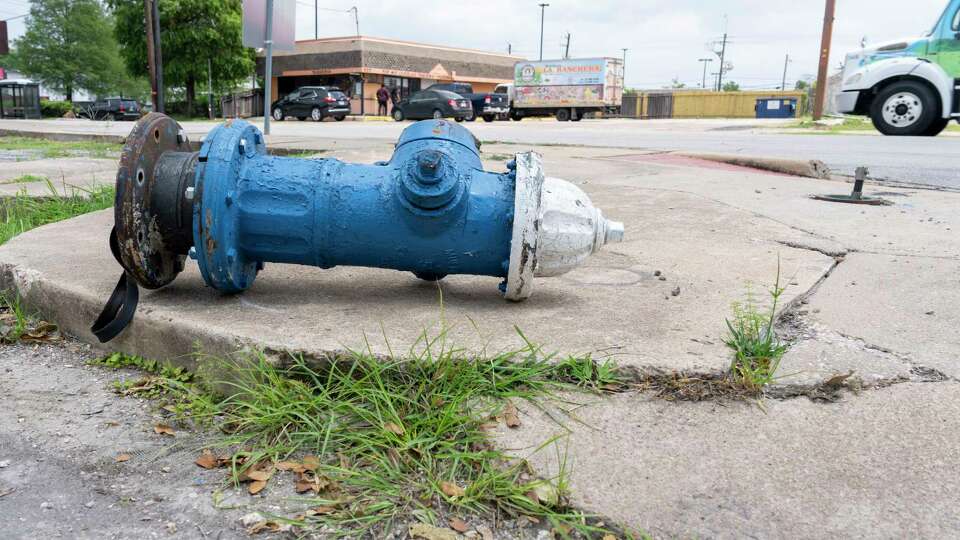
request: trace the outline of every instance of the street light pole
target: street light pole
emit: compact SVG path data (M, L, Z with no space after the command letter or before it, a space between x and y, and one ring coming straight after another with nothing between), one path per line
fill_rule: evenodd
M786 87L785 86L786 82L788 65L790 62L790 58L789 54L787 54L785 59L783 75L782 83L781 87L781 91L786 91Z
M826 0L825 12L820 52L820 58L816 91L815 96L813 115L813 120L820 120L823 115L828 73L828 68L832 37L835 8L835 0Z
M701 88L705 89L706 85L706 80L708 63L712 62L714 60L711 58L702 58L697 60L703 64L703 76Z
M722 46L720 56L720 64L718 72L719 72L717 83L717 90L718 92L722 90L722 84L725 67L725 52L728 38L728 34L725 32L723 36Z
M625 78L626 70L626 60L628 48L622 48L622 63L623 63L622 67L623 85L623 90L625 93L626 87L626 76Z
M273 43L272 38L273 14L274 0L266 0L266 17L265 38L264 42L265 48L265 72L264 95L264 135L270 135L270 122L272 111L270 110L271 102L272 78L272 61Z
M541 8L541 21L540 44L540 49L539 58L542 62L543 58L543 44L545 12L545 7L549 7L549 3L540 3L539 5Z

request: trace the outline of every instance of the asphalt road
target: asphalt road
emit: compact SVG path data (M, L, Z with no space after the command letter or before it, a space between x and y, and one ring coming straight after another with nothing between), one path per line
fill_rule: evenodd
M798 159L819 159L839 174L852 175L857 166L868 166L873 178L913 184L960 189L960 135L947 134L934 138L894 138L871 134L849 134L783 133L783 121L733 120L663 120L643 121L618 119L561 123L551 120L528 120L520 122L464 123L480 140L528 144L553 144L619 147L648 151L676 151L709 152ZM308 141L316 139L363 140L395 140L407 123L383 122L310 122L286 121L273 124L271 141ZM0 130L19 129L36 131L125 135L132 126L129 122L94 122L82 120L51 120L41 121L1 120ZM191 122L184 126L193 137L203 135L215 124L208 122Z

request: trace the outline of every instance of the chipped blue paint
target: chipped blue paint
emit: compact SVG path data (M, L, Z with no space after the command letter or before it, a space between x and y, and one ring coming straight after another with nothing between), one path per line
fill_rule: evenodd
M293 263L328 268L340 265L379 267L413 272L424 278L438 278L452 273L505 277L508 270L514 207L514 172L496 173L483 171L475 138L467 129L443 120L420 121L405 129L389 162L372 165L348 164L335 159L302 159L267 155L261 132L249 122L235 120L214 128L205 140L196 172L193 232L196 259L205 282L221 291L236 292L249 288L265 262Z

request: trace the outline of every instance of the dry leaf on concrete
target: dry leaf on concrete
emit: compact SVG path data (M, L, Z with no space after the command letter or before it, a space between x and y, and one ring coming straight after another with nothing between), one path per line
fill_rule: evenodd
M517 409L515 405L509 400L504 408L503 415L505 423L508 427L513 428L520 426L520 421Z
M442 492L449 497L461 497L465 495L465 489L453 483L444 481L440 485Z
M617 540L617 539L614 535L610 534L607 534L603 536L602 540Z
M267 483L265 480L257 480L249 483L248 487L248 491L251 495L255 495L261 491L266 487Z
M450 527L455 530L462 533L467 532L470 528L468 524L463 520L459 518L455 517L449 520Z
M205 469L212 469L217 468L220 464L220 460L215 456L208 450L204 450L201 455L195 460L195 464Z
M128 461L131 457L129 454L120 454L115 457L116 462L124 462Z
M449 529L435 527L424 523L416 523L409 526L409 533L411 538L425 540L459 540L459 534Z
M305 470L314 471L320 466L320 462L318 457L313 455L308 455L303 457L302 464Z
M293 461L282 461L275 464L275 466L278 470L285 471L294 471L298 469L303 469L303 465L301 463Z
M175 431L171 426L164 424L158 424L154 426L154 430L156 434L170 436L175 436Z
M476 528L477 532L482 536L482 540L494 540L493 530L487 525L481 525Z

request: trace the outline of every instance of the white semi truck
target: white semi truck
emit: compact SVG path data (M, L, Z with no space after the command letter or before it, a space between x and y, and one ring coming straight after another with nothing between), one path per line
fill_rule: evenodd
M929 33L922 37L895 41L864 49L847 55L842 76L842 87L836 103L840 113L870 116L876 128L883 134L906 136L934 136L942 132L951 120L960 120L960 0L950 0L942 15Z
M620 114L623 91L623 61L616 58L589 58L537 61L523 61L515 64L515 77L512 85L501 85L494 91L507 93L510 98L510 117L514 120L521 120L525 117L546 116L555 116L558 121L580 121L587 113L600 112L611 114Z

